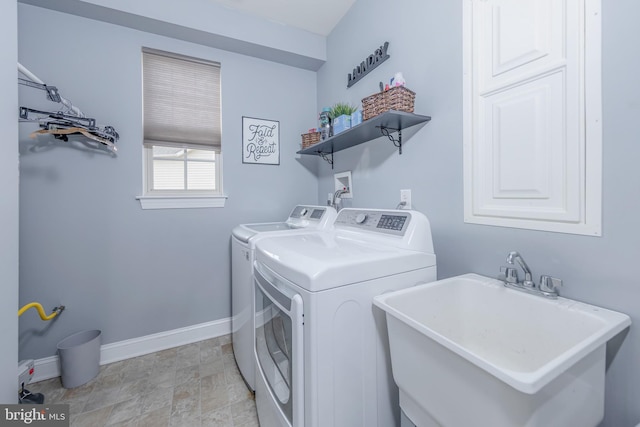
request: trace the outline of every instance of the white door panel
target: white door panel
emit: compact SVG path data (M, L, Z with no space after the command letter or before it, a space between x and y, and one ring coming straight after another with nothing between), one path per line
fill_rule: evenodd
M572 41L567 39L567 24L564 19L567 2L575 2L575 0L496 0L479 3L480 11L475 22L474 31L475 35L474 39L479 41L474 46L474 53L479 65L477 69L480 76L480 91L485 92L500 85L505 85L516 80L526 79L533 75L538 75L559 67L566 65L567 46Z
M599 206L587 205L587 182L594 182L586 177L587 141L585 106L588 100L600 102L598 78L597 96L587 97L586 73L599 76L599 70L586 70L585 8L596 0L465 0L465 132L465 221L476 223L600 235ZM596 145L590 161L600 162L600 136L596 134L593 139ZM587 226L587 213L597 224L596 229ZM600 195L596 194L588 200L599 205ZM599 167L590 167L590 172L599 174ZM598 184L594 190L601 191Z
M566 123L566 114L563 94L565 81L565 72L559 71L542 78L483 98L480 116L484 118L476 148L476 173L474 180L478 197L474 206L474 214L500 217L505 215L518 218L576 221L580 220L580 208L579 153L576 142L578 135L574 132L570 139Z

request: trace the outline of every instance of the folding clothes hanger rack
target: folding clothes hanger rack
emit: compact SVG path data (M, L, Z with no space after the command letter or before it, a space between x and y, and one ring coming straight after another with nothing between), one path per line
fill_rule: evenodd
M41 129L33 132L29 135L33 138L40 134L51 134L57 139L68 141L68 135L82 135L91 140L100 143L98 147L103 146L113 152L117 151L115 144L119 138L117 131L111 126L97 127L95 119L87 117L67 99L61 96L56 87L47 85L22 65L18 63L18 71L28 79L18 77L18 83L27 86L46 91L48 100L59 103L65 107L63 111L54 112L42 111L24 107L20 107L19 115L20 121L37 122Z

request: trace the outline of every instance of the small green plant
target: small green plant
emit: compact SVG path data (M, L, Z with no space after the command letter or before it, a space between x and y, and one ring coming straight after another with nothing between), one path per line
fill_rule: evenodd
M330 115L331 119L334 119L342 115L350 115L354 112L357 111L357 107L346 103L337 103L331 108Z

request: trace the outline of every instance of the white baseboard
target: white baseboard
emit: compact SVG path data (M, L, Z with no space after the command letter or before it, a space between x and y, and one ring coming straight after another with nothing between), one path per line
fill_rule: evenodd
M167 349L229 334L231 333L231 319L227 318L163 332L103 345L100 350L100 365L103 365ZM31 383L49 379L60 376L59 357L55 355L34 361L35 372Z

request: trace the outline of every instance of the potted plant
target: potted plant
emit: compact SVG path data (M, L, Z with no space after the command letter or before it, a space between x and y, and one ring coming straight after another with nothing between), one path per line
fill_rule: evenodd
M333 135L336 135L345 130L351 128L351 114L355 112L358 109L354 106L346 103L336 103L331 109L330 114L331 120L332 118Z

